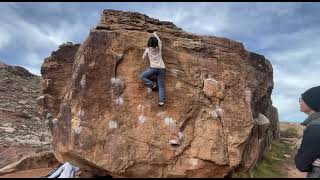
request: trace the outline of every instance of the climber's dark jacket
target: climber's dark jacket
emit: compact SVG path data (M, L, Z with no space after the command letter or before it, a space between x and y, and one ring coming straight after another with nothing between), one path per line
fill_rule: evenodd
M300 148L299 148L294 160L295 162L296 168L303 172L311 172L312 170L312 163L318 158L320 158L320 111L309 116L305 121L301 123L302 125L306 126L305 131L304 129L303 137Z

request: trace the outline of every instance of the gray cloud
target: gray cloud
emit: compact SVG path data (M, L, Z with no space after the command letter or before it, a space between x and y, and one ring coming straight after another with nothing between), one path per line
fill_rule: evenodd
M8 64L20 65L25 67L35 74L40 75L40 70L41 64L44 58L50 55L51 51L56 50L60 44L67 41L78 42L82 42L89 32L88 24L92 24L92 21L87 21L96 16L95 19L97 21L98 14L93 12L85 14L80 18L81 13L80 9L72 8L65 6L60 3L50 3L46 4L42 3L39 4L31 3L22 4L18 3L8 3L0 8L1 13L0 20L2 25L0 29L0 52L4 57Z

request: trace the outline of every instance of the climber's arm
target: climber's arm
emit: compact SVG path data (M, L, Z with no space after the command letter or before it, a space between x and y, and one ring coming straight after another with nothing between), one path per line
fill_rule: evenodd
M153 34L157 39L158 40L158 44L160 52L162 51L162 43L156 32L157 31L153 32Z
M318 141L319 141L320 137L320 126L318 125L314 125L312 126L306 127L303 137L301 145L294 159L297 169L298 169L302 172L310 172L312 168L312 165L315 160L320 157L320 145Z
M143 60L146 59L148 52L148 48L146 48L142 57Z

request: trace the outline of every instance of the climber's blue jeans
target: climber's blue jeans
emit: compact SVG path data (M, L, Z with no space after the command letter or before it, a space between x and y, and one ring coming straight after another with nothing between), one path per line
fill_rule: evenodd
M141 79L147 86L151 87L154 82L149 79L151 76L155 75L157 76L159 91L159 95L160 101L164 101L165 99L165 88L164 84L165 76L165 69L163 68L154 68L150 67L141 75Z

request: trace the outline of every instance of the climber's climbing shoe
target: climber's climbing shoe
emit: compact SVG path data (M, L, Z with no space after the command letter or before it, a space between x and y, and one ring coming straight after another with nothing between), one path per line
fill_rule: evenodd
M157 83L153 83L151 87L151 88L153 91L156 90L157 85L155 84Z
M163 106L164 105L164 101L159 101L159 106Z

